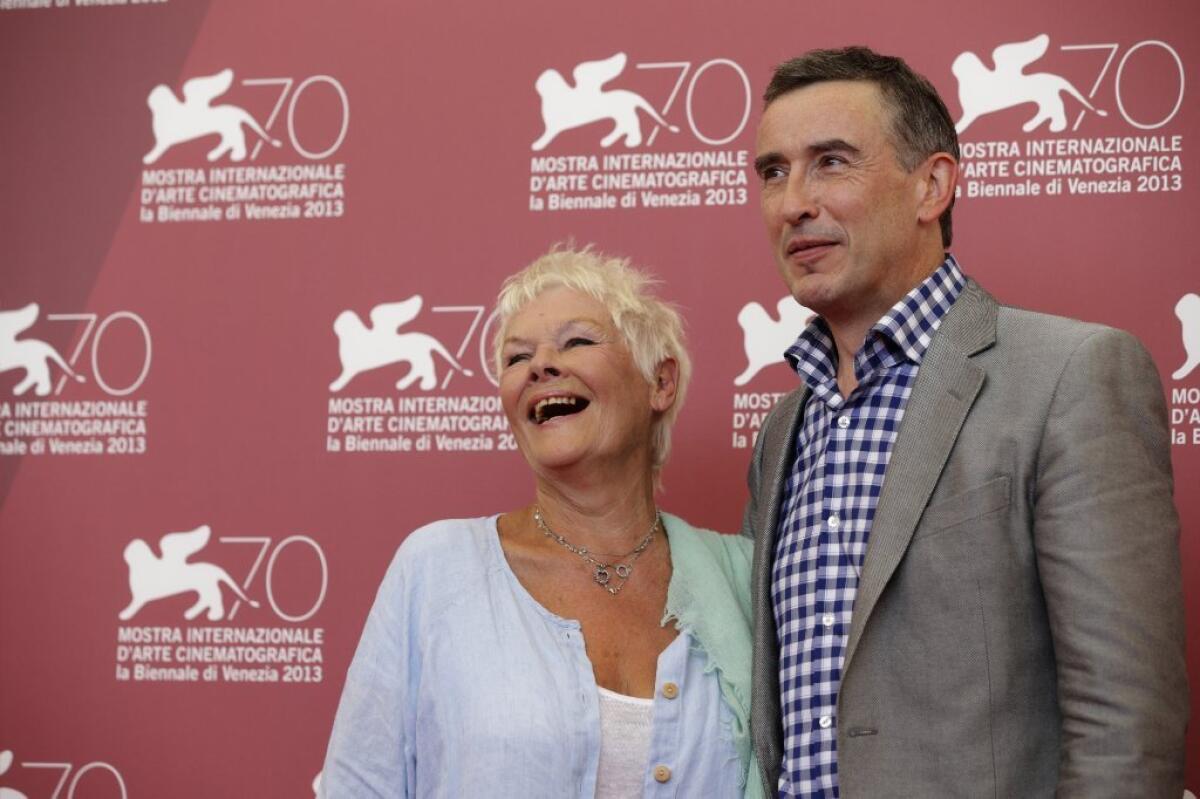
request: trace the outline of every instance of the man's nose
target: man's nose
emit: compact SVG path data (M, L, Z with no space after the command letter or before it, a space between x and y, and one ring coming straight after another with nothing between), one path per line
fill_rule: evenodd
M780 211L783 220L790 224L795 225L806 219L816 218L818 211L812 184L806 180L802 171L794 170L788 177L782 193Z

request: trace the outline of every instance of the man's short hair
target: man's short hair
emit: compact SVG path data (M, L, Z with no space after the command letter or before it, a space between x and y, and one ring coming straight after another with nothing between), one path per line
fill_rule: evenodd
M832 81L867 81L876 84L892 109L892 142L903 167L910 171L934 153L945 152L959 160L960 152L954 123L944 103L932 84L897 57L881 55L866 47L855 46L838 49L812 50L777 67L764 93L764 108L783 95L816 83ZM953 195L950 204L939 218L943 247L949 247L952 239L951 211L954 203Z

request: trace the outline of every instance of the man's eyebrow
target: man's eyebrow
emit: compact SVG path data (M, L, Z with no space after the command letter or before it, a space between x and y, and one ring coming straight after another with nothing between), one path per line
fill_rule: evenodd
M780 163L784 161L782 154L778 152L773 151L760 155L755 159L754 166L756 173L761 173L767 167L773 164Z
M839 151L854 154L860 154L860 149L842 139L835 138L817 142L808 146L808 150L814 154L818 154L833 151Z
M829 152L843 152L856 155L861 153L859 148L840 138L833 138L812 143L805 148L811 156ZM767 167L780 163L785 163L787 159L779 151L771 151L758 156L754 162L755 172L761 174Z

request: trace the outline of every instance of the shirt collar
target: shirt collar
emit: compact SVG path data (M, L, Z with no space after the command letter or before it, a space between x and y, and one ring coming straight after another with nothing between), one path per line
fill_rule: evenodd
M965 277L953 256L949 254L938 269L897 303L872 327L871 332L889 338L913 364L920 364L938 326L965 286Z
M942 264L925 280L894 305L869 331L863 346L856 355L856 371L865 371L867 360L878 360L882 357L885 361L904 360L919 365L940 323L965 286L966 279L955 258L948 253ZM819 386L836 380L836 347L827 323L819 316L811 320L794 344L785 352L785 358L802 379L816 392ZM893 354L894 358L879 354L885 352Z

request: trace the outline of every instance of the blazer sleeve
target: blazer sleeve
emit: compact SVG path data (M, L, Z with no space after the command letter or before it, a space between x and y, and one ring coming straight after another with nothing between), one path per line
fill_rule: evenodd
M1184 743L1189 704L1185 657L1178 518L1173 502L1169 434L1163 391L1153 361L1133 335L1106 328L1087 336L1068 359L1051 402L1038 454L1037 480L1033 489L1034 545L1054 643L1061 724L1061 753L1058 797L1179 797L1183 790Z
M757 539L756 523L759 518L759 494L761 483L761 478L763 455L766 439L767 426L765 424L757 438L747 473L747 481L749 492L749 496L744 509L742 525L740 532L742 536L752 539Z
M749 491L749 498L744 510L741 535L756 540L765 533L760 527L768 521L770 514L764 516L762 512L767 509L764 504L778 499L779 486L771 484L763 486L764 468L769 468L768 482L780 479L779 470L787 465L787 452L794 444L794 427L804 396L802 390L796 390L782 398L767 416L759 432L748 469L747 480Z

